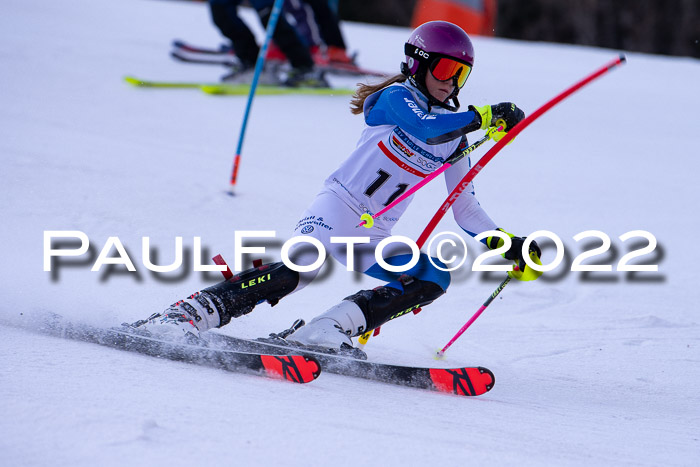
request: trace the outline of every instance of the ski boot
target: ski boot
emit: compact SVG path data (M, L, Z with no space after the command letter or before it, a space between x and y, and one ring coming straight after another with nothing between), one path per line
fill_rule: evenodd
M295 68L290 70L284 82L284 86L298 88L296 87L317 88L330 88L330 85L325 77L325 72L311 68Z
M401 275L398 280L371 290L363 290L343 299L355 303L361 310L366 320L366 329L360 331L363 333L376 328L391 320L412 312L418 312L420 308L429 304L446 292L441 286L431 281L426 281L407 275Z
M341 47L333 46L328 46L327 51L328 60L330 64L354 65L354 59L349 56L346 49Z
M244 84L251 85L255 72L255 64L247 64L241 63L232 66L229 72L221 77L221 82L225 84ZM279 65L271 63L266 63L258 78L258 85L279 86L283 84L279 76Z
M367 356L361 349L354 347L350 336L360 335L365 325L364 317L360 309L352 302L344 301L330 309L307 324L301 319L297 320L289 329L276 334L270 334L270 339L262 339L263 341L292 346L304 350L347 356L358 359L366 360Z
M232 318L237 318L252 311L257 304L267 302L272 306L276 305L280 299L292 292L297 286L299 282L299 273L290 269L281 262L255 267L234 276L227 280L205 289L200 292L214 308L218 313L219 322L214 326L208 327L220 327L229 323Z
M139 335L179 343L202 345L205 343L202 339L199 331L192 319L187 313L179 310L173 305L168 309L160 313L155 313L144 320L139 320L133 323L122 323L122 329Z
M352 338L380 326L390 320L417 310L421 307L429 304L444 293L443 289L435 283L418 279L404 274L395 282L370 290L362 290L346 298L340 303L314 319L306 326L294 326L285 332L284 339L289 342L326 349L335 353L351 353L358 352L366 356L363 351L353 346Z

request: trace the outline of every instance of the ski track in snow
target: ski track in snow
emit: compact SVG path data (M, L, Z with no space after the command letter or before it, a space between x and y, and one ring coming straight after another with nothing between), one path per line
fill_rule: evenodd
M655 234L661 254L640 259L661 261L655 280L634 282L621 273L594 274L586 280L562 266L535 283L512 283L438 363L432 357L478 308L501 280L493 274L488 281L468 270L456 272L449 293L420 313L391 322L366 347L371 359L401 364L486 366L496 374L495 389L479 398L464 398L324 374L311 384L299 385L142 356L32 332L32 316L48 310L78 321L107 326L139 319L219 279L213 274L153 275L141 263L141 238L148 235L162 265L174 261L174 237L184 237L186 267L192 267L193 236L201 236L205 259L219 252L233 261L233 230L276 230L278 242L270 242L264 259L275 260L281 244L326 177L354 147L363 122L348 112L347 97L256 97L245 141L237 197L224 195L246 98L204 96L197 91L133 89L120 80L128 74L150 79L216 81L224 68L175 63L167 56L174 37L212 46L221 42L204 4L160 1L6 0L0 20L0 86L1 217L0 386L0 465L373 465L479 464L518 465L695 465L700 457L700 322L696 310L700 295L694 284L693 235L700 227L695 210L698 200L697 116L700 63L693 59L628 53L628 63L564 101L517 137L475 180L480 202L501 226L520 235L545 228L563 238L569 262L581 251L573 236L587 229L608 233L618 251L602 258L614 266L628 249L617 237L638 228ZM612 50L475 37L477 65L460 97L464 107L511 100L529 112L615 56ZM274 307L262 306L217 332L253 338L286 328L297 317L308 319L360 288L375 287L376 281L355 277L331 262L327 278ZM395 72L408 29L347 23L342 28L364 67ZM69 260L53 274L42 271L44 230L81 230L91 238L91 258ZM395 232L415 238L446 196L440 181L419 192ZM119 268L93 273L89 269L109 236L118 236L136 265L138 275ZM438 229L459 231L453 220L446 218ZM353 86L355 78L334 78L335 85ZM243 16L262 33L253 15L246 9Z

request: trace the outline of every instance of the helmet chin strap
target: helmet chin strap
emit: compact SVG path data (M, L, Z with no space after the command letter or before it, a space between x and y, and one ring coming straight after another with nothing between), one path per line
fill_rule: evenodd
M455 112L459 109L460 105L459 101L457 96L460 90L455 83L453 91L444 101L441 101L432 96L425 85L426 84L416 85L416 86L428 99L429 110L430 112L430 107L435 106L439 107L444 108L450 111ZM425 77L423 74L423 84L425 81ZM449 103L451 100L453 103L451 106ZM417 79L412 80L417 82Z
M457 92L453 93L453 95L447 99L447 101L452 100L454 105L450 105L446 103L443 103L443 107L451 111L455 112L460 108L460 104L457 95L458 90Z

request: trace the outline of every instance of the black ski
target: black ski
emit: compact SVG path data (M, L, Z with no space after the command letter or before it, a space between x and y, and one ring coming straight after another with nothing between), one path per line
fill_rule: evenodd
M38 330L45 334L85 342L98 344L118 349L171 360L212 367L229 371L267 376L274 378L281 378L298 383L306 383L314 380L320 375L321 367L318 361L310 356L298 356L285 355L277 352L273 355L251 351L241 351L212 348L202 345L199 341L192 343L166 341L144 334L138 333L126 327L106 329L80 323L70 322L59 315L51 314Z
M230 46L220 45L218 49L213 48L201 47L190 44L182 40L176 39L172 42L173 47L177 49L181 49L185 51L195 53L213 55L234 55L234 52Z
M208 338L213 346L231 349L238 351L289 354L295 354L315 358L326 372L404 386L433 390L467 396L477 396L485 393L492 389L495 379L493 373L485 367L466 367L446 369L395 365L368 361L341 355L335 355L303 349L286 345L238 338L218 333L210 333Z
M188 53L178 50L173 50L171 53L171 57L177 60L188 63L202 64L221 65L229 67L234 67L237 63L233 55L227 54L223 54L201 55Z

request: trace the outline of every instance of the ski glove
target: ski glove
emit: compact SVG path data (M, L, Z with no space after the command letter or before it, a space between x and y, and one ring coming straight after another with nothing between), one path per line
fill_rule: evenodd
M508 272L508 275L512 278L524 281L528 281L535 280L542 275L542 271L536 271L529 267L526 263L522 253L522 249L525 238L515 236L500 228L496 229L508 235L511 239L511 248L501 255L507 259L515 262L516 269ZM532 262L539 265L543 264L540 262L541 250L534 240L529 244L528 254ZM503 246L505 242L501 237L491 236L486 241L487 247L493 250Z
M525 113L514 104L509 102L503 102L492 106L488 105L480 107L473 106L469 106L469 109L480 115L481 121L481 125L480 129L485 130L491 127L497 127L502 125L505 128L503 132L494 132L490 135L495 141L499 141L504 135L518 123L525 118Z

